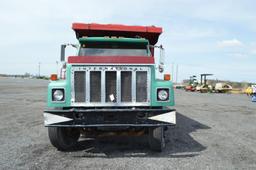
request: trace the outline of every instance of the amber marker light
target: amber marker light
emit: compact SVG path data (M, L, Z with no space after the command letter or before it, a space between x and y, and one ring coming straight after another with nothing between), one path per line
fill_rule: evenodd
M164 80L168 81L171 80L171 75L169 74L164 74Z
M51 74L50 80L51 79L52 81L56 81L57 79L57 74Z

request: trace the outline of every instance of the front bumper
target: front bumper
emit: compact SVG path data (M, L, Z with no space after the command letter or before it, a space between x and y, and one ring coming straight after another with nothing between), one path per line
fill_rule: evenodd
M99 108L81 108L61 109L44 110L44 125L47 127L137 127L170 126L176 124L176 113L175 109L171 109L167 107L163 108L156 108L149 108Z

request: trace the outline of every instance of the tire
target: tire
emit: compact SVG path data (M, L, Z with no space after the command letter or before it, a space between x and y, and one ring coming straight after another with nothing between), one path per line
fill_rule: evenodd
M151 150L159 152L162 152L165 147L164 130L164 128L162 127L158 127L156 128L149 128L149 132L148 137L149 145L151 149Z
M51 144L59 150L62 151L66 151L73 148L77 143L78 140L80 136L80 132L78 128L68 128L52 127L48 127L48 133Z

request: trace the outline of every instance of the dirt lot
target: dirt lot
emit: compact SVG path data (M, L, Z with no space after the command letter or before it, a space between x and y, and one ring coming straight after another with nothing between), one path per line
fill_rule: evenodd
M94 140L81 141L77 150L70 152L58 152L49 142L47 134L47 130L43 125L43 118L42 114L45 107L47 81L39 80L31 80L4 78L0 78L0 117L1 121L0 126L0 169L111 169L256 169L256 103L252 103L248 97L243 95L209 94L190 93L179 90L176 91L177 126L168 130L167 141L167 147L165 151L161 153L155 153L150 151L147 146L145 137L116 137Z

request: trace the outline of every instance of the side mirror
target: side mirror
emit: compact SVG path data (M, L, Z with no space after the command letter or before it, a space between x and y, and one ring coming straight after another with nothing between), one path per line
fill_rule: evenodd
M159 66L158 65L159 71L161 74L164 70L164 60L165 58L164 49L162 45L159 46L160 51Z
M60 61L64 62L65 60L65 51L66 45L64 44L62 45L61 46L61 54Z

